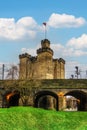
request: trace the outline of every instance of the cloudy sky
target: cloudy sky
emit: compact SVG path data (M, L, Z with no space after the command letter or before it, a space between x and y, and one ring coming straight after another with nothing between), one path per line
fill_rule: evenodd
M51 43L51 47L54 51L54 56L55 58L59 58L61 57L65 59L66 63L81 65L87 66L87 12L87 0L0 0L0 63L19 63L19 60L18 55L27 52L31 54L32 55L36 55L36 49L40 47L40 44L41 40L45 38L44 31L44 27L42 23L45 22L47 23L47 39L49 39Z

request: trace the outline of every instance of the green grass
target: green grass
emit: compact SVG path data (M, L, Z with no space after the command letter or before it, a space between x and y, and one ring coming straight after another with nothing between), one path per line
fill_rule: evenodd
M14 107L12 108L6 108L0 109L0 130L87 130L87 112L62 112L64 111L58 112L50 110L48 111L49 110L38 109L30 107Z

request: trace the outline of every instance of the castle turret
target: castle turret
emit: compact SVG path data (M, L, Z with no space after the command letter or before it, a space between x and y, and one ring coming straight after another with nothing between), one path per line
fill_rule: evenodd
M20 68L19 73L19 79L27 79L28 73L28 66L29 58L31 57L28 53L24 53L26 54L19 55L20 62L19 67Z
M39 74L41 76L38 76L44 79L53 79L53 51L50 47L50 41L47 39L45 39L41 41L41 49L40 47L37 51L37 59L39 64L38 66L39 70L38 68Z
M65 78L65 60L61 58L59 58L58 62L59 60L60 72L60 78L63 79Z
M50 41L47 39L45 39L41 41L41 47L44 48L50 48Z
M38 60L45 59L52 59L53 55L53 51L50 47L50 41L47 39L45 39L41 41L41 48L40 48L37 50Z

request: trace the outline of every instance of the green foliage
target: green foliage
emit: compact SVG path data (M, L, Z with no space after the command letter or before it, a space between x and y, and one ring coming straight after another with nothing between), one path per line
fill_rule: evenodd
M60 112L49 110L38 109L30 107L13 107L15 108L4 109L0 109L0 129L3 130L87 130L87 112Z
M45 80L0 80L0 86L3 86L5 88L14 87L12 88L16 88L20 87L18 88L23 87L21 88L25 87L38 89L36 88L67 88L65 89L70 88L78 88L85 89L83 88L87 89L87 79L49 79Z

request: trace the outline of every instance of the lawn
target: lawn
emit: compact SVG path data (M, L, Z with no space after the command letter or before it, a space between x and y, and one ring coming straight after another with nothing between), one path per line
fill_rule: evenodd
M14 107L12 108L0 108L0 130L87 130L87 112L66 112L60 111L60 112L49 110L38 109L30 107Z

